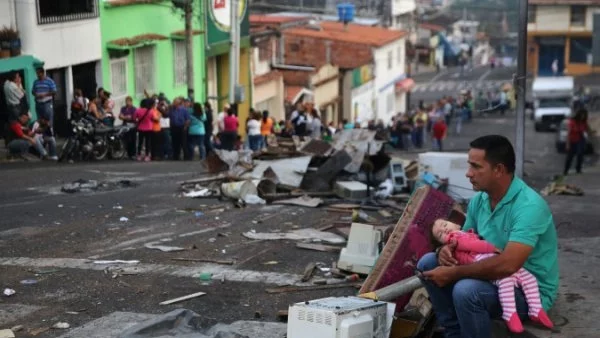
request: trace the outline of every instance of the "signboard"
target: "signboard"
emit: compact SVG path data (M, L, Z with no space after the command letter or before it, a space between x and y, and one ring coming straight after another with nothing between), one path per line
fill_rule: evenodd
M208 2L207 25L208 34L207 35L207 39L208 45L212 45L229 41L230 38L229 33L231 29L231 14L230 10L233 0L203 0ZM248 0L237 0L238 6L238 12L240 23L240 36L243 37L249 36L249 27Z
M373 66L371 65L365 65L354 69L352 75L353 76L352 81L352 88L357 88L370 81L374 78L373 70Z

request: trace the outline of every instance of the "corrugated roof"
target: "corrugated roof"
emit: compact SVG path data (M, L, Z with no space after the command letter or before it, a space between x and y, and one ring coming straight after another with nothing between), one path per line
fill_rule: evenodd
M430 23L421 23L419 24L419 28L420 28L437 32L443 31L445 30L443 26Z
M270 15L262 14L252 14L249 16L250 24L281 24L294 21L305 20L303 17L285 16Z
M362 44L379 47L383 46L402 38L408 34L405 31L391 30L383 28L366 26L354 24L349 24L346 26L342 23L326 21L317 23L320 29L305 27L293 28L285 30L285 34L310 37L320 38L328 40Z

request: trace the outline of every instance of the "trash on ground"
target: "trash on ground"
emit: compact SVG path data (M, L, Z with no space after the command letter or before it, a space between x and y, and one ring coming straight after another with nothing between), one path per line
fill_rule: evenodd
M196 293L188 295L173 299L161 302L159 305L167 305L171 304L176 303L194 298L196 298L207 294L203 292L199 292L197 293Z
M270 288L264 290L269 294L291 293L298 292L318 290L332 289L343 288L357 288L362 285L359 283L349 283L344 281L343 283L335 284L318 285L304 286L289 286Z
M226 265L231 265L235 264L235 260L223 260L204 258L171 258L171 260L178 261L198 262L211 263Z
M17 325L13 327L10 329L14 332L19 332L23 330L24 328L24 326L22 325Z
M20 284L25 285L33 285L38 283L38 281L34 279L25 279L27 280L22 280L21 279Z
M17 293L16 292L14 289L6 288L5 288L3 292L4 296L9 297Z
M62 192L67 193L91 192L100 191L107 191L125 188L129 188L138 186L138 183L133 182L129 180L121 180L114 182L111 181L107 182L101 182L94 180L88 180L80 179L70 183L64 184L61 189Z
M542 196L557 195L562 195L581 196L585 195L582 189L574 185L567 184L559 182L552 182L546 186L541 192Z
M70 324L65 322L58 322L53 325L52 326L53 329L68 329L70 328Z
M160 245L160 243L168 242L172 240L168 239L164 239L166 240L162 240L148 243L144 244L144 247L150 249L159 250L163 252L172 252L183 251L187 249L180 247L170 246Z
M14 333L12 329L2 329L4 330L0 330L0 338L15 338L15 337Z
M304 229L300 229L285 233L258 233L254 231L245 232L242 236L255 240L303 240L322 241L334 244L340 244L345 243L345 239L338 235L332 233L319 231L311 228Z
M97 260L92 263L97 264L104 265L117 264L138 264L141 262L138 260Z
M301 242L296 244L296 247L302 249L318 251L325 252L340 252L342 248L340 247L327 245L310 243L303 243Z
M118 220L120 220L120 222L128 222L129 220L130 219L126 217L122 217Z
M314 208L317 207L323 203L323 200L319 198L315 198L306 196L300 196L302 197L292 198L293 199L279 200L272 203L275 204L295 205L299 206L310 207Z
M280 263L277 261L268 261L261 264L266 265L276 265Z

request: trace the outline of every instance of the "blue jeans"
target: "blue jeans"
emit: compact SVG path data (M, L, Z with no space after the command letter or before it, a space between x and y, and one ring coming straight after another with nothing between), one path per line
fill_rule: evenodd
M165 128L161 129L163 145L162 143L162 154L163 158L168 159L172 159L173 155L172 144L171 134L169 128Z
M262 143L264 139L265 138L261 135L250 135L248 136L249 148L253 151L257 151L262 149Z
M189 153L190 159L193 159L194 151L196 146L198 146L200 155L200 159L205 159L206 157L206 151L204 143L204 139L205 135L188 135L188 141Z
M36 111L38 118L43 118L47 119L50 123L52 126L53 122L54 113L53 108L53 103L52 101L48 101L46 102L36 102Z
M492 282L473 279L463 279L452 285L441 288L429 281L423 280L424 285L428 293L439 324L445 328L445 338L486 338L491 337L492 331L491 319L501 318L502 312L497 287ZM428 271L438 267L437 258L434 253L428 253L420 259L416 268L421 271ZM522 289L515 289L517 312L522 320L528 319L528 308Z

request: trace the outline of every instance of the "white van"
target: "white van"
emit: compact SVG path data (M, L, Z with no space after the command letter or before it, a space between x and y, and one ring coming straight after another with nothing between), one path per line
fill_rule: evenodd
M574 77L544 77L536 78L533 83L532 92L534 103L534 109L533 116L536 131L549 130L553 130L558 128L563 120L570 116L574 91Z

